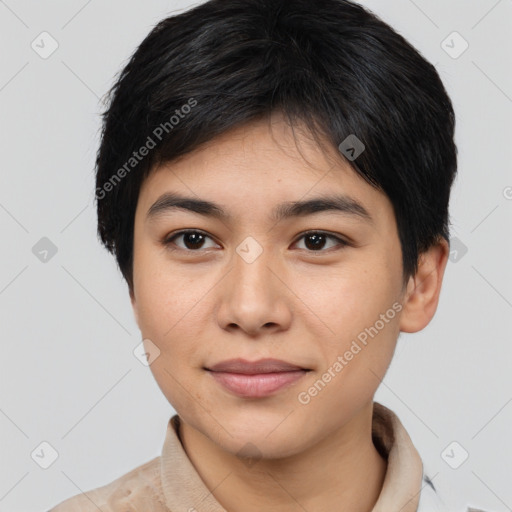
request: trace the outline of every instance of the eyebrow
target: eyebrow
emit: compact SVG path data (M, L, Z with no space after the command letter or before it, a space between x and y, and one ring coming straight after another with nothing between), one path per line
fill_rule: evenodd
M324 195L307 200L286 202L277 205L271 212L270 219L276 222L286 219L310 215L321 212L333 212L348 216L357 217L369 223L373 223L374 219L363 205L355 199L346 195ZM155 218L177 210L183 210L229 222L232 216L219 205L210 201L186 196L176 193L169 192L163 194L152 204L147 213L147 220Z

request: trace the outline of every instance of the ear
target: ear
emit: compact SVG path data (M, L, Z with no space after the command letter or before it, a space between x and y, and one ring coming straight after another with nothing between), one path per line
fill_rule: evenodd
M407 286L407 290L404 295L403 304L403 308L400 320L400 331L412 333L419 331L426 327L433 317L436 311L439 299L443 277L449 254L449 242L442 237L436 244L420 255L417 271L415 275L410 277Z

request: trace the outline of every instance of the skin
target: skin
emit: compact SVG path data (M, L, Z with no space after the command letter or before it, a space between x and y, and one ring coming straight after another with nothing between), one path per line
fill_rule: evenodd
M216 499L228 512L282 512L339 510L370 511L378 498L387 466L373 445L371 431L373 396L391 361L399 333L421 331L435 314L449 248L444 239L421 256L417 274L402 286L401 249L390 199L360 178L334 147L323 152L303 128L295 127L295 135L279 114L274 113L270 124L263 120L235 128L182 158L153 170L140 190L135 219L132 306L143 337L158 347L160 353L150 366L157 383L182 420L180 436L189 458ZM204 368L236 356L252 361L267 357L281 359L311 370L297 381L268 397L248 399L232 394L215 381ZM282 202L303 200L333 192L349 195L362 204L374 219L370 224L359 217L327 211L274 222L268 218L273 207ZM396 302L402 308L307 405L298 401L298 393L306 391L348 350L356 336L377 321ZM216 202L233 217L227 221L183 210L172 210L149 219L146 212L163 193L170 191ZM235 249L250 235L264 251L250 264ZM345 246L327 236L317 250L303 233L308 230L325 231L351 243ZM197 229L206 234L202 245L182 235L165 245L172 234L185 229ZM241 449L254 457L251 464L236 455Z

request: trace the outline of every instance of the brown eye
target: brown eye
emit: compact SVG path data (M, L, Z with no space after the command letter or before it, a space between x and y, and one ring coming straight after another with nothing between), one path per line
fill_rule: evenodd
M169 246L173 249L191 252L199 252L200 249L205 249L212 248L216 246L211 237L200 231L196 230L185 230L176 233L166 238L163 242L164 245ZM305 249L309 252L327 252L327 249L336 248L337 245L339 249L349 245L349 244L340 238L325 232L317 231L311 231L303 234L299 240L304 239ZM207 239L212 241L213 245L207 246ZM177 243L181 238L181 244ZM331 246L328 245L331 240Z
M316 231L312 231L302 235L302 236L299 240L304 239L304 244L306 249L310 252L327 252L321 250L325 248L325 247L329 239L335 241L341 248L349 245L345 241L338 237L327 233ZM333 247L332 246L327 248L329 249Z
M164 245L173 245L182 250L189 251L196 251L199 249L205 248L204 245L206 240L211 238L205 234L199 231L195 230L189 230L187 231L183 231L176 233L164 241ZM174 242L182 238L183 247Z

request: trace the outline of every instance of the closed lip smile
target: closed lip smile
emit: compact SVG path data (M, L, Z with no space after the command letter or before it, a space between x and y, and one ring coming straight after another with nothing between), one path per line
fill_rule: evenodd
M239 358L227 360L205 368L219 384L235 395L247 398L261 398L273 394L282 388L295 382L304 376L310 369L280 360L267 358L252 362Z

